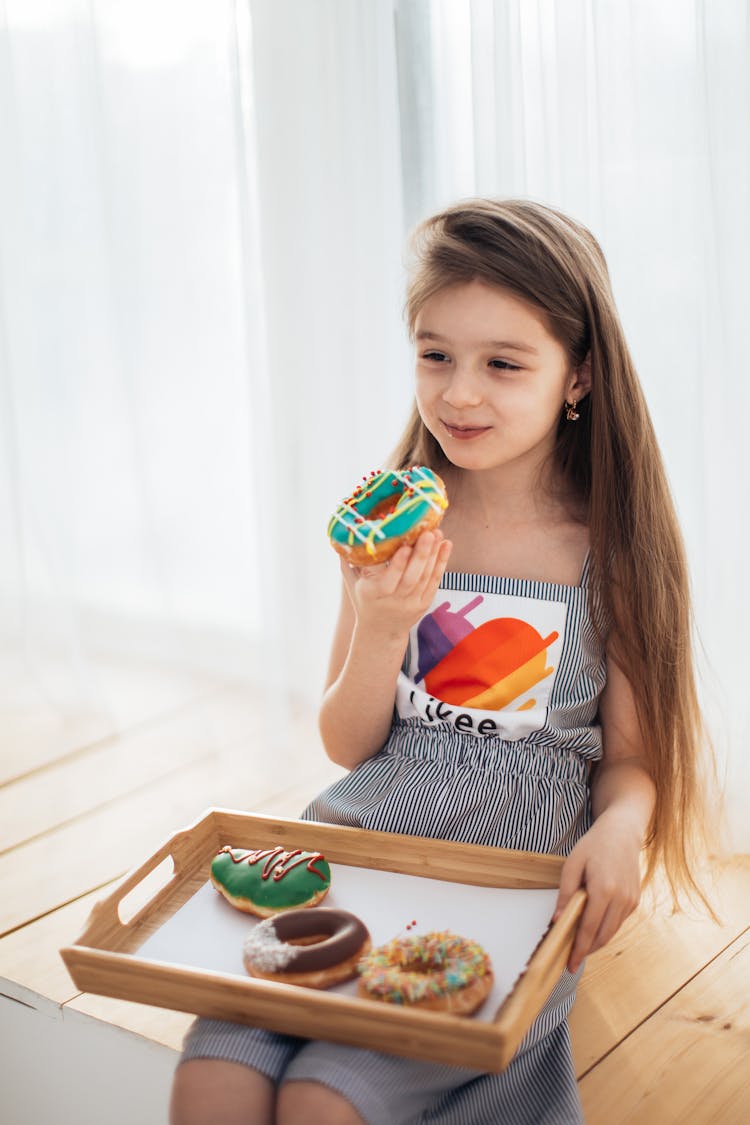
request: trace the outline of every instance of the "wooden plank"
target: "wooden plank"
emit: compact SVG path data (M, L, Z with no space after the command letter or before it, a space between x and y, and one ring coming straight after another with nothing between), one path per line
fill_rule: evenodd
M300 816L304 808L325 788L344 774L345 770L324 759L307 776L301 775L288 787L270 794L256 805L254 811L269 815L295 818Z
M79 995L79 991L73 983L58 952L79 935L95 903L114 888L113 884L54 911L43 918L0 939L0 993L36 1007L44 1000L59 1005Z
M115 736L0 789L0 853L31 840L112 801L121 798L209 754L222 754L216 765L229 771L243 770L259 776L262 786L273 779L273 788L284 786L295 771L284 770L280 780L278 760L286 760L282 749L266 754L269 736L256 702L248 693L227 689L122 735ZM309 762L325 759L311 715L303 718L295 743L298 748L309 746Z
M219 687L218 681L204 673L138 660L95 654L82 672L75 668L69 654L39 655L31 665L13 653L0 652L0 681L3 687L3 721L0 727L0 785L29 774L98 741L184 706ZM88 704L80 702L84 694L92 701Z
M185 1034L195 1018L192 1014L107 997L84 993L65 1003L64 1012L75 1012L126 1030L180 1052Z
M570 1019L576 1073L582 1075L689 980L698 971L727 946L745 929L750 911L750 862L739 859L716 870L713 897L722 922L719 926L709 918L685 913L675 914L663 903L651 915L645 908L628 920L609 945L589 958Z
M119 877L138 859L156 847L175 818L187 817L189 809L194 809L196 781L210 782L206 768L194 767L189 773L170 783L134 795L20 847L0 858L0 885L4 888L0 906L0 935L24 925Z
M47 708L26 711L23 707L13 711L9 707L3 711L2 732L0 739L0 787L77 752L81 748L94 744L114 734L112 719L104 714L79 710L72 714L61 714Z
M172 718L144 727L124 736L108 739L72 760L63 761L0 789L0 854L27 842L188 766L207 753L207 744L200 727L194 723L194 707Z
M592 1124L606 1121L607 1125L668 1125L687 1122L694 1125L746 1125L750 1103L750 930L746 932L585 1076L579 1084L586 1120Z

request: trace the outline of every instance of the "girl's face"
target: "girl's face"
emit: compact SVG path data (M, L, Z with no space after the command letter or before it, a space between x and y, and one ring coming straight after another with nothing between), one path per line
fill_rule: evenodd
M565 399L580 401L589 388L588 364L572 370L565 348L550 334L547 324L535 308L505 289L474 281L445 288L427 300L416 317L416 398L421 417L451 463L464 469L483 470L523 465L536 471L551 452Z

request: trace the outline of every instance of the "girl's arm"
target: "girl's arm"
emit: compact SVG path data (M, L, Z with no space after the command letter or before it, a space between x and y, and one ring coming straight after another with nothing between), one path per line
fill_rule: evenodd
M400 548L387 565L356 569L342 564L343 586L341 607L333 643L328 676L319 718L320 731L327 754L333 761L350 769L380 751L388 736L392 720L397 680L411 628L429 608L447 564L451 545L438 531L423 533L414 546Z
M554 917L558 917L565 904L579 886L585 887L588 897L568 963L569 971L575 972L586 955L604 946L615 934L624 920L637 906L640 896L640 854L648 829L654 805L655 789L648 767L631 687L620 667L609 657L608 662L608 681L599 703L603 735L603 759L594 770L591 786L593 825L572 850L563 867L559 894Z

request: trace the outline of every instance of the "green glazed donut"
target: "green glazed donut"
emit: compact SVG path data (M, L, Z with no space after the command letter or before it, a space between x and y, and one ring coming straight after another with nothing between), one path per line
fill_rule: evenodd
M224 846L212 861L210 877L214 886L232 905L242 911L264 917L268 917L281 911L314 905L321 901L330 888L331 876L330 866L321 853L296 850L288 851L279 846L265 849L247 850Z

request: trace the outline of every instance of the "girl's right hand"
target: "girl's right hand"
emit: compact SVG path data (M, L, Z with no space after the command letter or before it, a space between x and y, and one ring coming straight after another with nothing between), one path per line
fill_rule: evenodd
M368 635L392 639L405 637L411 628L428 610L445 571L453 544L444 538L440 530L423 532L412 546L401 546L387 563L369 567L355 568L343 562L342 569L345 584L355 610L358 626L367 630Z

